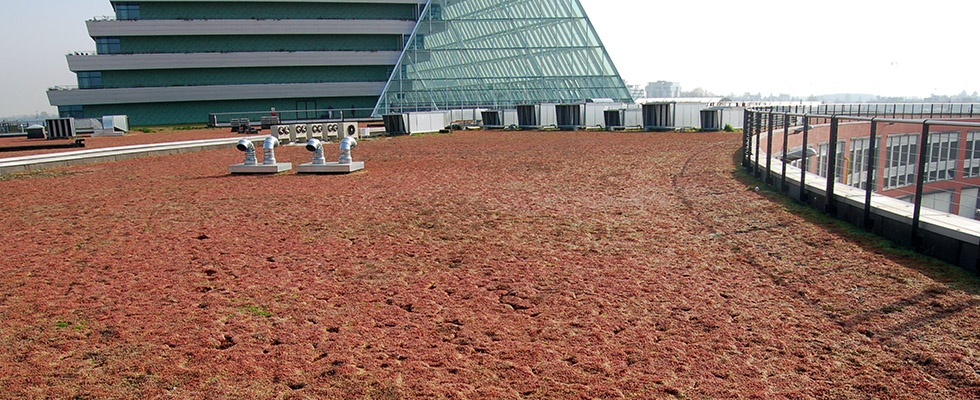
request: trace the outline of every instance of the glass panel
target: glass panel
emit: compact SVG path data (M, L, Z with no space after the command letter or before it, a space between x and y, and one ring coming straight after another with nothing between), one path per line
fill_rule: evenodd
M116 14L116 18L119 20L136 20L140 19L140 9L138 4L126 3L115 4Z
M592 98L608 98L622 102L633 102L629 92L601 43L578 0L527 0L505 1L481 0L432 0L426 7L415 33L403 55L378 103L375 114L469 106L490 106L524 104L576 102Z

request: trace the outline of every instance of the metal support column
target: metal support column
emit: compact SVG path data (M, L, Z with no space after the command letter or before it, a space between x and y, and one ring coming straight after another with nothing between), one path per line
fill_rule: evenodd
M828 145L827 170L828 171L827 178L825 210L828 213L836 215L837 209L834 196L834 192L836 180L837 145L839 134L839 118L835 115L831 118L830 129L830 136Z
M876 190L876 173L875 168L877 165L877 150L876 146L877 142L877 123L876 118L872 118L871 124L867 162L866 192L865 195L864 221L864 228L870 232L874 227L874 222L871 216L871 211L872 207L871 202L873 192Z
M916 186L914 204L914 213L911 234L911 244L913 248L918 248L922 242L919 236L919 230L922 202L922 198L924 190L926 167L928 160L930 127L928 120L923 122L922 127L922 133L920 138L916 182Z
M755 137L755 161L754 174L756 178L760 178L761 176L760 160L761 144L761 113L757 112L753 112L754 116L753 118L753 122Z
M787 177L786 178L787 170L787 163L786 156L788 152L789 127L790 123L788 116L784 114L783 119L783 132L782 155L781 184L780 188L783 193L788 192Z
M772 185L773 181L772 176L772 170L771 166L772 156L772 138L774 131L774 116L773 111L768 112L767 129L768 132L767 137L767 147L766 170L766 178L765 180L766 184Z
M800 187L800 201L808 204L809 200L807 193L806 179L807 169L810 161L808 151L809 119L809 115L804 115L802 119L803 127L802 151Z
M743 168L749 168L749 161L751 145L751 137L749 134L749 129L746 129L746 124L743 124L743 132L742 143L743 147L742 156L742 164ZM743 121L749 121L749 112L747 109L743 111Z

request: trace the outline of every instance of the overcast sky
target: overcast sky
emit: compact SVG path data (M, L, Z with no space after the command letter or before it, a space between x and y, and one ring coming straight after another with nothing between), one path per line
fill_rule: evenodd
M918 96L980 91L980 51L976 50L980 37L980 0L936 0L925 2L902 2L878 0L828 0L816 1L756 0L733 1L729 0L581 0L624 79L631 83L665 80L680 82L685 90L701 87L717 94L741 93L790 94L799 96L848 92L898 96ZM94 42L87 36L84 21L94 16L113 14L108 0L0 0L6 18L0 26L0 51L5 57L0 63L0 116L52 111L44 92L49 86L77 84L74 75L68 71L64 55L72 51L95 50Z

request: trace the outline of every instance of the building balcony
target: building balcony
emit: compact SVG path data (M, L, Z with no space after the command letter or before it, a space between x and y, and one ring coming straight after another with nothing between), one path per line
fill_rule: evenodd
M231 35L276 35L375 34L410 35L416 25L416 21L392 20L91 20L86 22L91 37L162 36Z
M320 52L243 52L221 53L138 54L99 55L92 52L77 52L67 55L69 69L74 72L91 71L136 70L156 70L202 68L274 67L317 66L348 66L395 65L401 52L391 51L365 52L361 51L322 51Z
M50 89L47 93L51 106L74 105L119 104L177 102L258 99L305 98L380 96L385 86L385 82L339 82L335 83L271 84L245 85L219 85L100 89L79 89L72 87L61 86Z

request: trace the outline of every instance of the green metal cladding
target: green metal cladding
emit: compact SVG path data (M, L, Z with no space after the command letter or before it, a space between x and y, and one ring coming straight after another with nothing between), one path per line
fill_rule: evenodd
M573 102L593 98L607 98L630 103L631 97L578 0L523 0L501 1L475 0L430 0L375 110L376 114L416 110L426 110L464 106L488 106L553 102Z

